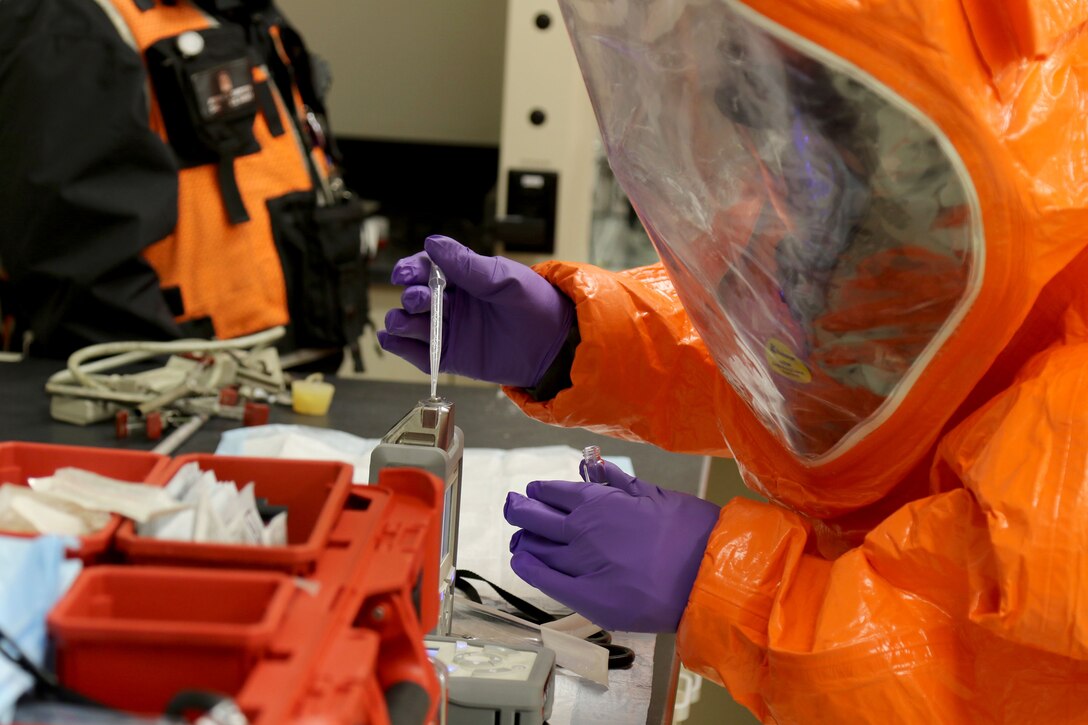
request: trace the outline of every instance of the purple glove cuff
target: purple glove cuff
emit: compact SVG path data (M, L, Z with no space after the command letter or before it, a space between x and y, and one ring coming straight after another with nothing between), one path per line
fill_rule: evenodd
M546 350L540 364L533 377L533 383L529 385L522 385L523 388L537 388L567 342L572 325L576 324L574 302L560 291L555 289L562 299L560 303L561 309L560 317L558 319L559 333L554 341Z

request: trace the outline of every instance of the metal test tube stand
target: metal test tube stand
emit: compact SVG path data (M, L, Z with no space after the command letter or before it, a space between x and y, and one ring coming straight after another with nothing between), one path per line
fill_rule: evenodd
M445 636L450 634L452 623L461 480L463 463L464 439L462 430L454 425L454 404L436 396L421 401L384 436L371 455L370 480L376 482L380 470L392 467L412 467L425 470L439 477L445 483L439 571L439 620L433 634Z

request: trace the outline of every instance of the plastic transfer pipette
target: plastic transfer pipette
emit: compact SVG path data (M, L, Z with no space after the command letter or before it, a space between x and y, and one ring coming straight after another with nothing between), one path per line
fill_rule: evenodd
M428 285L431 293L430 359L430 399L437 399L437 385L441 359L443 327L442 321L443 295L446 282L444 275L437 265L432 262Z

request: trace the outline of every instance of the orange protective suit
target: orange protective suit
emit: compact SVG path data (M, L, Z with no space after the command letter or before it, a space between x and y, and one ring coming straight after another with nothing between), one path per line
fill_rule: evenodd
M512 388L506 391L527 413L548 423L581 427L678 451L735 457L749 485L770 501L735 500L723 508L679 628L679 649L685 666L728 687L734 697L767 723L949 722L1088 723L1088 201L1088 2L948 0L722 0L718 2L594 3L570 0L563 7L614 169L651 235L664 264L620 273L556 261L536 269L575 301L581 337L571 372L572 387L541 403ZM904 235L872 222L893 188L865 158L889 158L887 122L942 153L901 187L919 191L922 178L945 177L940 204L908 203ZM825 82L856 101L858 83L892 109L913 108L916 121L888 120L888 109L857 101L859 129L871 107L886 115L851 148L797 107L796 97ZM859 190L804 206L787 177L845 179ZM797 275L783 240L816 241L832 254ZM738 77L701 71L725 58L764 75L746 79L762 107L745 107ZM833 80L822 80L804 64L832 56ZM803 173L775 160L792 154L806 163ZM849 223L829 222L828 209L844 210Z

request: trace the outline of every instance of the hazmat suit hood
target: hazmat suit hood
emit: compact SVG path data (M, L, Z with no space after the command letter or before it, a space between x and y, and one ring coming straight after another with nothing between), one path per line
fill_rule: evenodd
M1088 218L1088 135L1084 130L1085 95L1068 45L1057 40L1088 13L1048 3L918 0L896 3L815 0L563 1L563 10L614 171L639 214L692 321L722 373L747 405L729 443L738 459L776 461L758 487L785 501L792 481L829 480L844 493L842 510L879 498L890 479L913 467L1022 325L1041 289L1084 248ZM825 492L822 513L838 511L834 490Z

